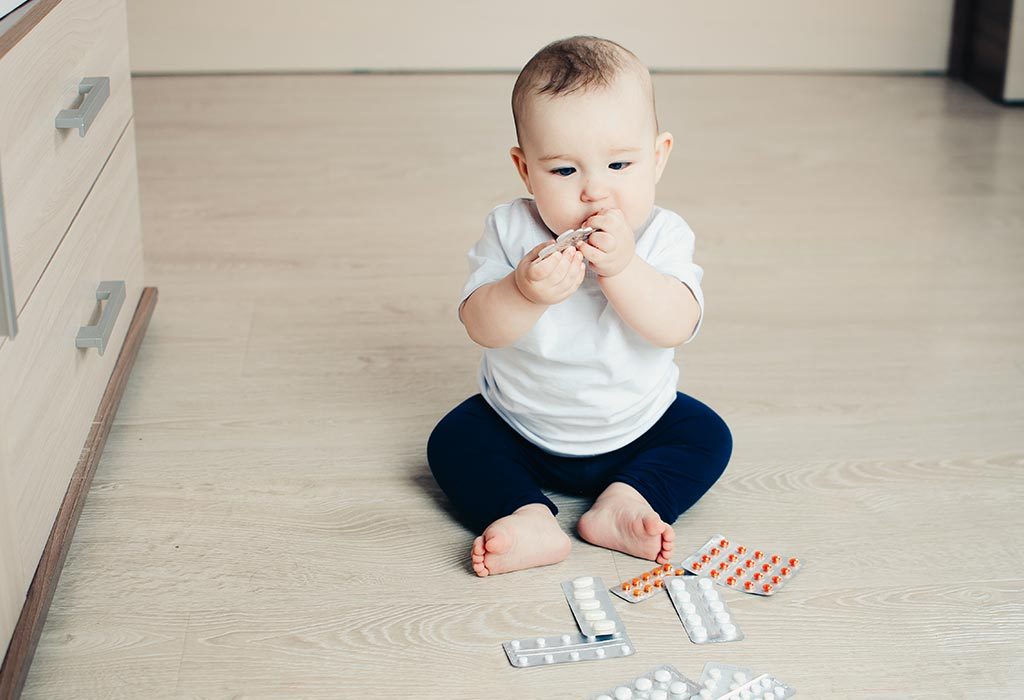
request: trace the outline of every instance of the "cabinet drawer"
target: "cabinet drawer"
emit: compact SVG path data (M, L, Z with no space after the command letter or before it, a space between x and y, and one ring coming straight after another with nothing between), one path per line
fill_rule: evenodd
M19 317L19 333L0 348L0 479L7 487L6 499L19 563L27 589L76 465L141 293L143 271L134 130L131 122ZM101 281L124 280L127 294L102 357L95 348L79 349L75 342L81 326L96 325L102 313L95 293Z
M0 186L9 249L15 308L20 312L130 118L132 112L125 5L124 0L66 0L57 4L35 27L0 58ZM83 138L78 129L58 129L54 124L59 111L80 107L79 84L87 77L109 77L109 94Z
M19 617L24 600L24 591L28 588L20 567L8 566L9 562L17 561L14 546L14 534L7 502L7 491L2 474L0 474L0 660L4 657L7 646Z

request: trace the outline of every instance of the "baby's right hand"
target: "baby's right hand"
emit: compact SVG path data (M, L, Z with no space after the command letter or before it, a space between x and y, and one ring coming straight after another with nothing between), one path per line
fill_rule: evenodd
M550 243L542 243L535 248L520 261L514 273L515 284L522 295L533 303L545 305L557 304L567 298L578 289L584 279L586 267L582 254L577 248L571 247L552 254L542 260L538 260L539 252Z

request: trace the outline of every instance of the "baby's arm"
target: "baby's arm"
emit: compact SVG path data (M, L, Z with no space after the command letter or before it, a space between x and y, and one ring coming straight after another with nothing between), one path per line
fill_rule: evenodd
M496 282L482 286L473 292L461 306L459 314L471 339L487 348L503 347L511 344L528 332L548 307L565 299L577 289L584 279L585 271L582 255L574 247L552 254L542 260L537 259L539 253L548 243L538 246L523 258L515 270Z
M658 271L640 257L634 254L630 262L619 274L599 279L602 288L610 303L622 319L632 328L651 343L661 347L674 347L683 343L692 335L700 316L700 307L689 287L676 278Z

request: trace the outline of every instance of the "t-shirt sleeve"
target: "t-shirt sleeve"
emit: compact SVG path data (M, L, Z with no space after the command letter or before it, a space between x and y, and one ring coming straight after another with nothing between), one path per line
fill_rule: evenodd
M459 310L467 298L481 286L501 280L515 269L515 265L509 258L500 238L497 211L493 211L487 216L483 235L468 252L469 274L458 305Z
M700 309L699 319L689 338L683 344L690 343L697 335L704 319L704 298L701 285L704 270L693 261L695 246L695 234L682 219L678 218L660 234L649 263L658 271L678 279L689 288L697 302Z

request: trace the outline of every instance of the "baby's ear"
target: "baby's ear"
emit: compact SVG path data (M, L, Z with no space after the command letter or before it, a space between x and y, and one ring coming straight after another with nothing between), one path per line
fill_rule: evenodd
M530 195L534 194L531 187L528 169L525 154L520 146L511 147L510 154L518 173Z
M655 146L656 169L655 176L655 183L659 182L672 150L673 140L672 134L666 131L657 136Z

